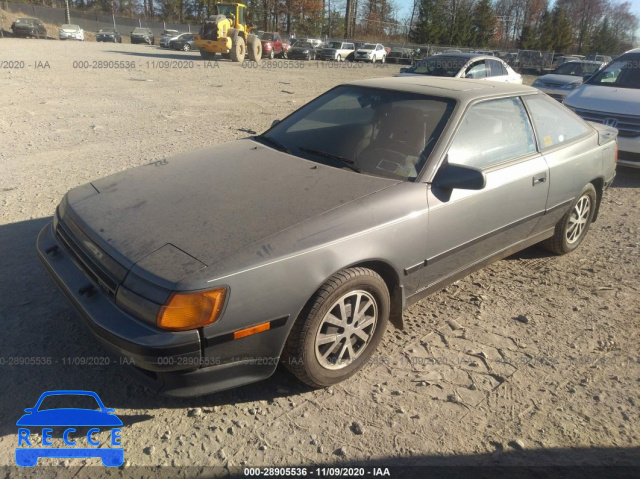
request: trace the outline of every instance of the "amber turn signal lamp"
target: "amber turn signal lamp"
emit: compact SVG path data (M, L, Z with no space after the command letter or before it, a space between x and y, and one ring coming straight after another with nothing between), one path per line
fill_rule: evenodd
M219 317L222 311L227 291L224 287L214 290L185 293L176 292L172 293L165 305L160 308L157 317L157 326L163 329L175 331L182 331L195 329L215 322Z

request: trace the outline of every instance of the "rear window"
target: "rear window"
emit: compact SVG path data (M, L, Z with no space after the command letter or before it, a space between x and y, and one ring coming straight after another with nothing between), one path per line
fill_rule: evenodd
M581 119L577 118L564 107L557 102L544 95L531 95L524 98L525 103L531 115L540 148L544 150L572 140L581 136L590 131L588 126Z

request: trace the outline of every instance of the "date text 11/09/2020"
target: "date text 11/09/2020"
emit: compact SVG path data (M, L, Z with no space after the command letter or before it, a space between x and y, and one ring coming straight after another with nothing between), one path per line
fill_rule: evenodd
M389 477L392 475L390 469L385 467L305 467L262 467L258 468L246 467L242 470L245 477L278 477L291 476L304 477L308 476L325 477L363 477L367 476L380 477Z

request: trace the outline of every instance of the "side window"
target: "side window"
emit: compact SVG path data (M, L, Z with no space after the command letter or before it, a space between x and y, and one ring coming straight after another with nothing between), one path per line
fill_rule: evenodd
M502 63L496 60L487 60L486 62L489 68L489 71L488 76L494 77L495 76L503 76L507 74L507 73L502 64Z
M538 140L541 149L545 149L569 141L582 135L590 131L589 127L580 119L576 117L555 101L543 95L532 95L523 98L531 115Z
M448 152L448 163L465 165L483 169L536 152L536 147L533 132L525 110L520 98L510 98L483 102L472 106L465 115Z
M469 67L467 69L465 76L465 78L471 78L475 79L480 78L485 78L487 75L486 68L484 60L474 63Z

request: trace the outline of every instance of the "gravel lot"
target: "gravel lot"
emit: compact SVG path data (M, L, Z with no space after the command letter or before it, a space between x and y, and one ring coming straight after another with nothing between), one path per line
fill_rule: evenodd
M247 68L226 61L204 64L197 53L174 53L147 46L2 39L0 61L24 62L24 68L0 68L0 261L0 351L0 465L12 466L17 439L16 419L48 389L83 389L96 391L123 421L122 438L127 466L206 466L225 468L244 466L361 464L378 465L640 465L640 352L638 347L640 268L640 171L620 168L613 188L606 194L599 219L578 251L560 258L534 247L493 265L437 293L405 312L405 331L389 329L372 364L351 380L329 389L311 391L282 370L264 382L202 398L179 400L156 396L128 378L118 364L95 366L68 365L68 358L105 356L36 259L35 239L68 189L106 175L201 147L246 136L242 129L260 131L327 89L342 82L397 73L397 66L304 64L304 68ZM99 460L49 460L40 463L69 467L55 473L85 476L109 471L84 466L99 465ZM135 68L73 68L97 62L135 62ZM19 357L52 358L49 366L15 365Z

